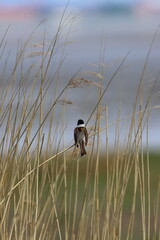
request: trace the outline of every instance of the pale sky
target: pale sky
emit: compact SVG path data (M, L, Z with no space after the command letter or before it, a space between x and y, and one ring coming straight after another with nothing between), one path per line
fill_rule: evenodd
M67 1L68 0L0 0L0 5L25 5L30 5L34 4L43 5L51 4L52 5L66 5ZM99 5L103 3L135 3L139 0L70 0L69 6L84 6Z

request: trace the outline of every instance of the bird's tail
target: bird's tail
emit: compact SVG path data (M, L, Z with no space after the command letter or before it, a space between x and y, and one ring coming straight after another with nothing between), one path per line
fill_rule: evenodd
M84 143L84 141L81 141L80 144L80 151L81 157L86 154L87 154Z

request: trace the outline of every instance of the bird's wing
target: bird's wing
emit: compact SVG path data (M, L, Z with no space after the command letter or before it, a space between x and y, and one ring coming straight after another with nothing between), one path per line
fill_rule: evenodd
M86 128L85 127L84 132L85 140L87 146L88 140L88 132Z
M76 145L77 142L77 128L75 128L74 131L74 139Z

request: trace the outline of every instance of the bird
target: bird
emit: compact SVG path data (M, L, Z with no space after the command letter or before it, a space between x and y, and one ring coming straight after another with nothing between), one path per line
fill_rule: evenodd
M85 147L86 145L87 147L88 139L88 133L85 125L83 120L81 119L79 119L77 123L77 127L74 130L74 137L75 145L78 149L80 146L80 153L81 157L86 154L87 154Z

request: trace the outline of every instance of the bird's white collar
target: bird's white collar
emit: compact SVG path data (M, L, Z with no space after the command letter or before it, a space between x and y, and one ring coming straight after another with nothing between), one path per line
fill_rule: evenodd
M80 124L76 127L80 128L81 127L85 127L85 124Z

